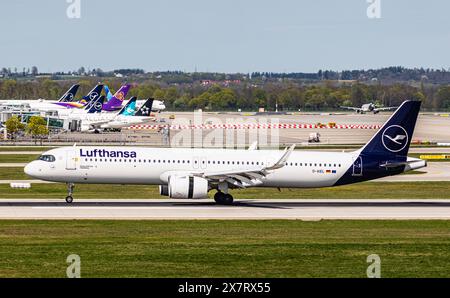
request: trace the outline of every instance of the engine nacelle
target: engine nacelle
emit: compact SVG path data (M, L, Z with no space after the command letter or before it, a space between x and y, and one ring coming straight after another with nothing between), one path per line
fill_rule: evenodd
M168 194L170 198L179 199L199 199L207 197L208 189L208 181L205 179L200 177L186 176L182 177L172 176L169 177L168 190ZM160 190L162 189L160 186Z
M159 188L159 192L161 196L169 196L169 189L168 185L160 185Z

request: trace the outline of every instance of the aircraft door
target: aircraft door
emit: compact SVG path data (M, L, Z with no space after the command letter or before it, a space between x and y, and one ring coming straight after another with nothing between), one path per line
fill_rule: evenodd
M358 158L353 158L353 171L352 176L362 176L363 174L363 166L362 157L360 156L356 157Z
M66 170L76 170L76 166L77 158L76 151L74 150L68 150L70 151L66 151Z

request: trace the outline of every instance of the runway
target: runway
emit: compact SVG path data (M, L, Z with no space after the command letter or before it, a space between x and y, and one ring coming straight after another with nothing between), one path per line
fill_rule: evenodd
M155 220L181 219L188 220L225 219L229 220L236 219L240 220L249 219L293 219L314 221L323 219L392 220L417 219L450 219L450 200L328 200L237 200L233 206L218 206L211 200L107 200L103 199L91 200L77 200L71 205L66 204L63 200L27 199L0 200L0 219L74 219Z

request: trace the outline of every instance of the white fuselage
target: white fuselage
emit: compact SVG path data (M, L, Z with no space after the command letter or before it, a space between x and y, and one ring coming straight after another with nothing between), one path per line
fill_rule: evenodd
M262 165L270 165L276 162L283 153L277 150L245 150L170 148L165 149L147 148L113 147L67 147L50 150L44 154L55 156L55 162L49 162L38 160L31 163L25 169L26 173L37 178L50 181L76 183L129 184L163 185L168 183L168 178L171 174L212 172L228 170L239 170ZM260 186L269 187L325 187L334 185L339 178L352 166L354 154L349 153L295 151L290 156L285 166L270 173ZM135 156L129 157L114 157L103 155L102 150L110 152L135 152ZM92 156L86 156L95 149L99 150Z
M51 112L63 110L68 108L55 104L59 101L46 100L42 99L36 100L0 100L0 107L4 109L10 109L16 111L20 111L27 112L31 111L46 112Z

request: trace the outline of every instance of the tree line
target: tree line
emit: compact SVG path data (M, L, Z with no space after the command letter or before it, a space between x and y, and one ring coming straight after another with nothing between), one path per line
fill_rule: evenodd
M365 103L372 102L384 106L396 106L406 99L423 101L423 109L432 110L450 110L450 85L427 85L423 83L418 86L397 83L392 85L354 83L348 84L340 84L326 81L319 84L304 84L280 81L257 84L244 81L239 84L226 86L219 82L216 82L206 86L200 83L186 84L170 84L154 80L144 80L133 84L128 96L136 96L140 99L152 97L160 100L164 100L169 110L190 110L199 108L212 111L255 110L262 108L269 110L274 110L277 103L279 110L291 111L306 110L337 110L341 105L350 106L360 106ZM43 80L15 80L9 79L0 81L0 99L42 99L56 100L74 83L80 84L79 98L84 95L98 83L98 78L86 78L79 81L42 79ZM116 78L109 78L101 81L112 89L117 90L124 81Z

